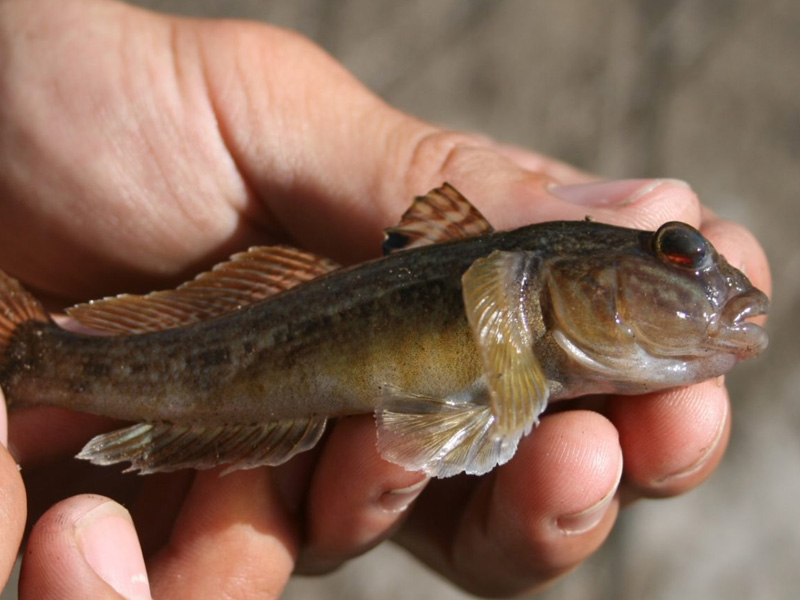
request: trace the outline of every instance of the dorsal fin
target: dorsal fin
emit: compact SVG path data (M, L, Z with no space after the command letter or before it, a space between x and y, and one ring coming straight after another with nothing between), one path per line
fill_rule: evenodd
M233 256L227 261L172 290L154 292L146 295L122 295L77 305L67 310L68 314L85 327L110 334L136 334L169 329L223 315L336 269L338 265L332 261L301 250L279 246L254 247Z
M382 248L385 255L396 251L438 243L446 241L471 237L492 232L493 228L484 217L464 196L448 183L444 183L441 187L432 190L424 196L417 196L398 224L385 230L385 237Z

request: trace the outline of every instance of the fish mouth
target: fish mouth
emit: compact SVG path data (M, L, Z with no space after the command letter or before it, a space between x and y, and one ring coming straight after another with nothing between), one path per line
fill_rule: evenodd
M715 343L730 349L741 359L751 358L759 354L767 347L768 339L766 331L760 326L747 320L755 317L767 314L770 302L766 295L758 289L753 289L734 296L726 303L719 316L717 331L713 336Z

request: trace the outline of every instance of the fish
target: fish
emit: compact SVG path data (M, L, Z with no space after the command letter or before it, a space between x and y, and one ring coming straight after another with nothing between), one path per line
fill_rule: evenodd
M140 295L126 294L76 305L66 312L85 332L62 329L18 281L0 271L0 384L11 410L26 406L55 406L133 423L90 439L77 457L101 465L130 463L127 470L144 473L225 466L225 472L282 463L318 444L329 420L356 414L374 414L378 449L384 460L433 477L486 473L512 458L521 439L532 432L549 402L591 394L641 394L715 378L766 349L768 334L751 318L768 313L769 300L694 227L671 221L651 232L586 221L554 221L498 232L463 195L447 183L415 199L396 225L385 230L382 257L345 267L326 258L289 246L259 246L240 253L177 288Z

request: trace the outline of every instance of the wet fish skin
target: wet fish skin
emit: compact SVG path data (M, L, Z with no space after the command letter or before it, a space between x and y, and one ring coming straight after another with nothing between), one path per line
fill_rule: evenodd
M343 269L301 251L253 250L209 275L210 288L176 290L173 297L123 298L78 308L73 314L98 328L110 325L113 336L83 336L58 328L12 278L0 276L0 385L12 405L49 404L146 424L92 439L81 456L103 465L126 460L142 472L229 464L232 469L279 463L317 443L328 417L377 412L380 451L387 460L437 476L484 472L512 457L519 439L531 430L548 400L595 392L639 393L711 378L763 350L767 338L761 329L743 319L767 311L767 299L688 225L668 224L654 234L589 222L561 222L533 225L508 232L494 232L475 209L447 185L417 200L398 226L389 230L387 257ZM164 311L178 315L165 330L160 320ZM241 301L241 288L253 297ZM229 304L214 306L220 296Z
M566 345L568 339L585 350L582 365L594 364L588 369L562 367L562 372L580 380L570 387L570 395L595 392L636 393L700 381L726 372L738 362L756 356L766 347L767 339L763 329L744 320L750 310L758 314L766 313L769 301L760 290L755 289L743 273L733 267L697 232L697 236L706 246L706 254L702 268L677 267L665 271L663 262L646 260L659 236L675 227L686 229L682 224L667 224L655 233L642 239L639 253L627 252L606 258L598 256L578 260L570 258L554 262L548 270L549 329L555 332L560 346ZM636 379L638 373L647 373L645 377Z

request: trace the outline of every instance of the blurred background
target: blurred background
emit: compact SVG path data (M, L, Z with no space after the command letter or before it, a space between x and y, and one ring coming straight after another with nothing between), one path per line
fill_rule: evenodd
M774 302L769 325L772 343L764 357L739 367L729 378L734 406L732 438L725 461L707 484L682 498L642 502L624 511L609 541L590 561L536 598L640 600L795 599L800 588L800 408L796 398L800 383L800 203L794 201L800 186L800 4L795 0L608 0L564 0L556 3L531 0L410 0L402 2L355 0L140 0L133 3L169 13L257 19L300 31L324 47L388 102L412 114L451 127L482 132L499 140L529 147L610 178L673 177L688 180L706 204L725 217L744 223L765 246L773 268ZM324 578L295 578L284 596L290 600L468 598L389 543Z

